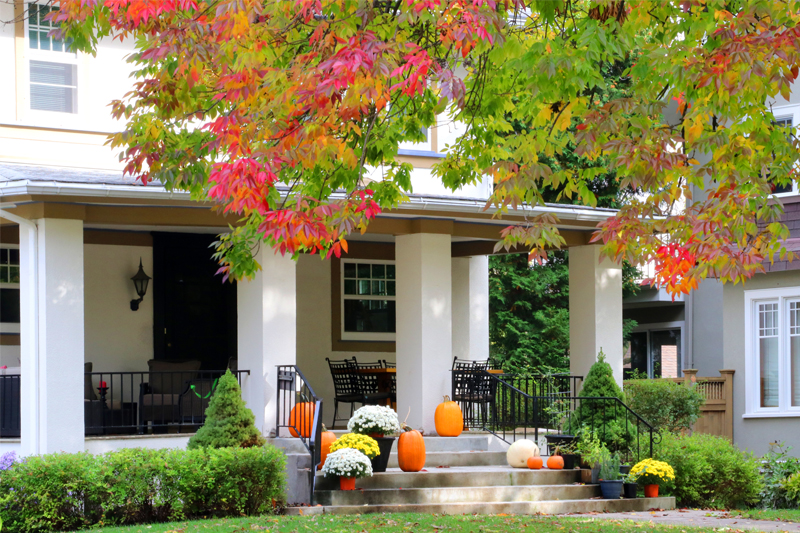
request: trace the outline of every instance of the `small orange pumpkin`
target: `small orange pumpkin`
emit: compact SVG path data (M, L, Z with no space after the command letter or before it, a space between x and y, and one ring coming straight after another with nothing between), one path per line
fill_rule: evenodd
M564 468L564 461L562 456L553 454L549 457L547 461L547 468L552 469L559 470Z
M527 461L527 465L529 469L537 470L543 468L543 459L539 456L531 456Z
M463 414L459 405L455 401L450 401L449 396L444 396L444 402L438 405L435 411L435 428L438 435L444 437L457 437L462 433L464 425Z
M398 461L400 469L405 472L419 472L424 468L426 457L426 451L423 437L420 432L405 425L403 425L404 432L399 437L397 446L398 450Z
M288 423L290 435L293 437L301 436L308 439L311 435L315 410L315 405L311 402L303 402L295 405L291 410Z
M323 424L323 431L321 435L320 444L320 450L321 454L320 459L320 463L317 468L318 470L322 468L330 451L331 444L337 439L336 435L331 431L327 431Z

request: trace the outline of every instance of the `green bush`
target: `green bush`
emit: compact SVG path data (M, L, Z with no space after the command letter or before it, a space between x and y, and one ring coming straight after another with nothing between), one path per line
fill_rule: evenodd
M725 438L704 434L697 434L689 436L663 433L661 442L655 447L655 458L666 462L672 466L676 476L674 487L671 491L680 506L705 508L737 508L757 504L763 485L759 470L759 462L751 453L741 451Z
M60 453L28 458L0 472L0 519L4 525L3 533L26 533L81 529L97 524L111 525L180 520L197 517L254 515L268 512L285 500L285 460L282 452L271 446L254 448L202 448L194 450L162 450L128 449L101 455Z
M782 443L772 442L768 452L762 459L762 471L764 486L761 495L761 506L767 509L779 509L795 507L799 502L793 502L791 496L788 492L786 484L787 479L800 472L800 459L793 457L789 453L793 448Z
M657 430L678 433L684 430L689 430L700 416L701 408L705 400L702 394L698 391L696 386L688 387L670 380L651 380L633 380L624 382L624 390L628 406Z
M618 398L622 403L611 400L582 400L569 422L568 431L575 435L585 431L591 431L611 451L619 451L627 456L630 447L637 439L637 422L624 407L625 395L614 378L612 369L601 350L596 361L590 369L584 381L579 396L584 397L595 397Z
M206 419L195 435L190 438L187 448L192 449L203 447L215 448L264 446L265 440L254 424L255 419L251 410L247 408L241 397L241 390L235 376L228 370L219 380L215 393L211 398L206 413Z

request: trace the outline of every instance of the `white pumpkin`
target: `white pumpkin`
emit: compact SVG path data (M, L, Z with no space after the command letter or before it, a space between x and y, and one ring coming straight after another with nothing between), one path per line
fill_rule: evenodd
M539 456L540 452L538 446L530 440L525 439L514 442L507 451L507 461L510 466L516 468L527 468L527 462L530 457L535 456Z

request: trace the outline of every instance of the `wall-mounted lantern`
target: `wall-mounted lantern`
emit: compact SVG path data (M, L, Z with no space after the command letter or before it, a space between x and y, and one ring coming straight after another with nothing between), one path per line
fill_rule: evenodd
M138 299L131 300L130 305L131 310L134 311L138 310L140 302L142 302L147 290L149 282L151 278L144 272L141 258L138 272L131 278L134 284L136 292L139 297Z

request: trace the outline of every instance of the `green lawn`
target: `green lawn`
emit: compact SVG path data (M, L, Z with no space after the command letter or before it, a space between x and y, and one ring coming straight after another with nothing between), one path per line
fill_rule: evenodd
M793 522L800 522L800 509L795 510L787 509L782 509L780 510L738 510L730 511L730 516L740 516L743 518L759 520L773 520Z
M379 515L284 517L269 516L246 518L202 520L172 523L118 527L98 527L88 531L99 533L231 533L262 531L272 533L363 533L377 531L384 533L499 533L504 532L527 533L577 532L582 533L600 533L687 532L698 533L715 531L710 528L692 528L684 526L647 525L611 520L592 520L584 518L567 518L524 516L453 516L410 514Z

